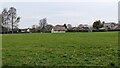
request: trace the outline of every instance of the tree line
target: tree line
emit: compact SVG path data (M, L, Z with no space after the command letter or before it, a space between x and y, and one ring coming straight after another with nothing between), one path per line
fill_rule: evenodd
M1 29L2 27L2 32L5 33L12 33L21 31L22 30L17 27L19 26L18 23L20 22L20 18L21 17L17 16L17 9L13 7L11 7L8 9L4 8L1 14L0 15L0 26L2 26ZM34 32L50 32L54 26L50 24L47 23L47 19L45 18L44 18L39 21L39 25L32 25L32 27L28 29L31 29L33 33ZM92 27L98 31L99 31L100 28L104 27L105 21L102 21L98 20L94 22L93 23ZM72 27L72 25L70 24L64 24L61 26L63 26L67 29L69 30L76 27ZM86 25L81 24L77 26L76 29L89 27L86 23Z

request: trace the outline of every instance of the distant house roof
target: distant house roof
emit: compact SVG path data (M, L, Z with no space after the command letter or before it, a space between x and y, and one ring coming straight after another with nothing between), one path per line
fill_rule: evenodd
M64 26L60 25L57 25L53 27L53 30L56 31L66 31L67 30Z
M111 25L115 26L117 24L113 22L108 22L110 23L104 23L104 26L113 26Z
M120 25L119 25L115 28L118 30L120 30Z
M83 28L77 27L73 27L72 30L81 30Z
M103 27L104 26L106 28L111 29L115 29L116 27L116 23L112 22L108 22L110 23L104 23Z
M22 33L23 32L27 32L27 29L20 29Z

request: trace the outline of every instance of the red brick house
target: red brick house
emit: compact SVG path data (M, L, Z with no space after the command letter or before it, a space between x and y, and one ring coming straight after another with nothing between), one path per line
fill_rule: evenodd
M53 27L51 31L53 33L64 33L68 30L63 26L61 25L57 25Z

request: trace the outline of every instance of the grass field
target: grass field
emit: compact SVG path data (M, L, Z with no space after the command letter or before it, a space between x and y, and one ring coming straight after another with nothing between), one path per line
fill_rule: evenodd
M7 34L2 36L2 58L3 66L36 66L34 65L41 66L104 66L113 65L117 66L118 64L118 52L117 54L118 46L118 32L84 32L82 33L60 33L56 34L48 33L39 33L21 34Z

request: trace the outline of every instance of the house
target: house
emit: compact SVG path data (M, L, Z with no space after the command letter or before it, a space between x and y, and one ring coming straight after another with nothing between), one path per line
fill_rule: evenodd
M84 30L82 28L78 27L74 27L72 28L73 32L78 32Z
M44 28L39 27L35 29L34 28L34 33L36 29L36 32L43 32L50 33L53 27L53 25L47 24L47 25L43 27Z
M52 28L51 33L64 33L68 30L63 26L61 25L57 25Z
M24 33L27 32L27 29L20 29L20 32Z
M92 27L91 27L88 25L83 25L82 29L83 27L83 31L88 32L92 32Z
M67 32L80 32L82 29L79 27L71 27L73 28L69 28L68 27Z
M116 24L114 22L108 22L110 23L105 23L104 22L103 27L108 30L113 30Z
M30 28L27 28L23 29L19 29L19 32L24 33L30 33L31 31L31 29Z
M115 28L115 30L116 30L120 31L120 25L118 23Z
M92 28L91 30L90 26L86 25L81 25L81 24L77 27L73 27L68 29L67 31L70 32L92 32Z
M30 31L29 27L27 30L28 34Z

